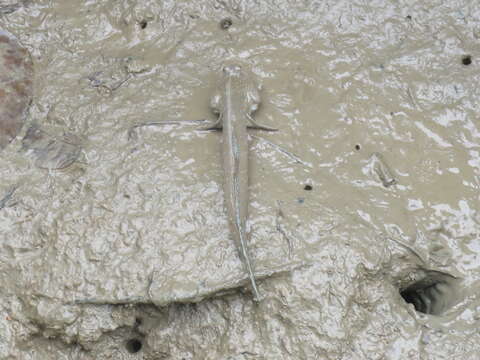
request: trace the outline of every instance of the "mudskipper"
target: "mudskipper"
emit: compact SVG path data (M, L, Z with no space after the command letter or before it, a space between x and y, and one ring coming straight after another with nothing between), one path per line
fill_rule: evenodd
M225 199L230 227L241 258L249 275L255 301L260 301L260 295L257 287L252 263L249 253L247 243L246 223L248 216L249 193L248 184L248 142L247 127L271 131L277 130L257 124L253 119L252 115L257 110L260 103L260 95L258 86L249 74L239 65L234 64L223 67L222 81L211 101L212 110L219 115L217 122L207 129L222 129L223 133L223 165L225 181L224 187Z

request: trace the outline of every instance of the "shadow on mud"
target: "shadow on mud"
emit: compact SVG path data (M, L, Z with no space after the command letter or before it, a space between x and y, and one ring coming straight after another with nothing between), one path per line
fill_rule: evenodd
M131 354L133 354L138 352L141 350L143 345L141 340L136 338L134 338L129 340L128 340L125 345L126 350Z

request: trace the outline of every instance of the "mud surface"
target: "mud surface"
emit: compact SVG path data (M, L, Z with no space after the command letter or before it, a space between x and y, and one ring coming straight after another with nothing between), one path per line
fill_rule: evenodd
M6 359L411 359L477 359L479 348L480 233L479 190L480 168L479 82L480 11L474 2L348 1L169 1L0 2L0 28L14 34L30 53L34 64L34 93L25 126L0 153L0 359ZM138 124L170 120L215 119L208 106L223 63L236 61L248 66L263 87L261 106L254 119L281 130L272 134L253 130L250 145L250 246L256 270L265 277L258 283L264 299L258 306L253 303L243 268L229 232L223 197L220 134L195 131L195 125L142 126Z

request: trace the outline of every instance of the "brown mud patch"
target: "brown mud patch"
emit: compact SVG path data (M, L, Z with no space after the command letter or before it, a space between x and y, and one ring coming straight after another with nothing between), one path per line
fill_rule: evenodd
M0 29L0 150L6 147L17 135L23 126L24 122L24 114L30 103L32 98L33 88L33 64L30 56L28 52L18 41L14 36Z

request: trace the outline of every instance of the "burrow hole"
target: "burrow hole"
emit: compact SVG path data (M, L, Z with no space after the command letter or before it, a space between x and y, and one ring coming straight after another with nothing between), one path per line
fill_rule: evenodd
M422 271L420 279L399 290L401 297L408 303L413 305L416 311L426 314L435 315L440 315L457 303L458 299L458 286L457 288L458 279L448 274L430 270Z
M128 340L125 345L126 350L131 354L133 354L139 352L142 348L143 345L141 340L136 338L131 338L133 339Z
M472 59L471 55L464 55L462 58L462 64L466 66L470 65L472 63Z
M228 18L227 18L220 20L220 28L224 30L225 30L229 29L232 25L233 23L232 19Z

